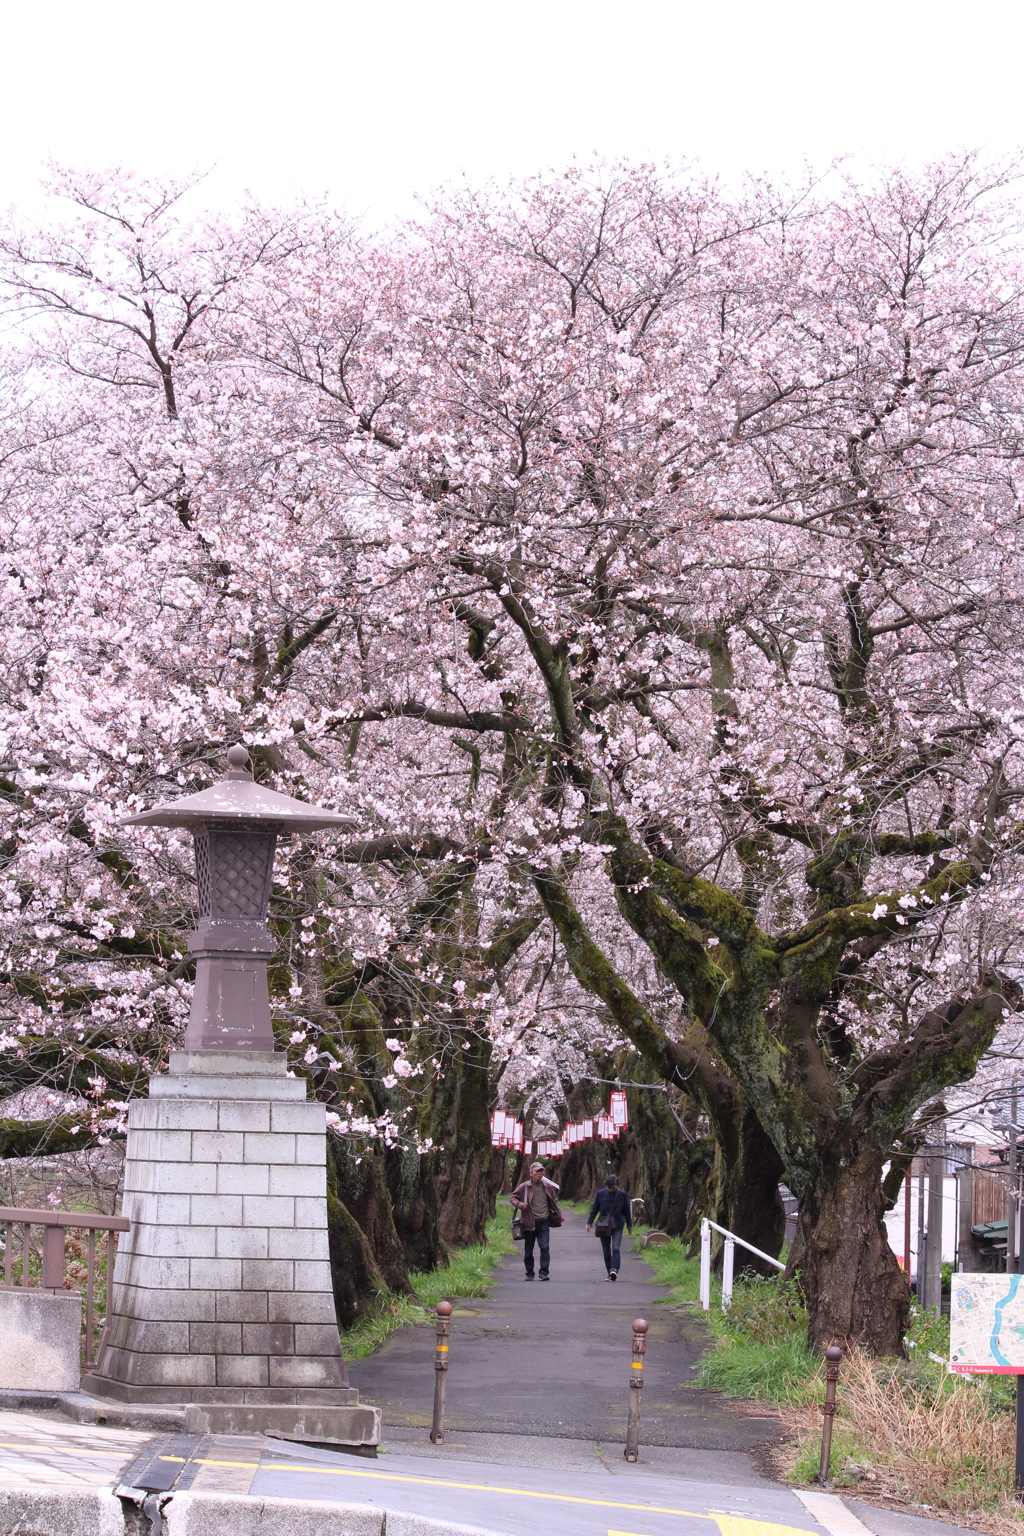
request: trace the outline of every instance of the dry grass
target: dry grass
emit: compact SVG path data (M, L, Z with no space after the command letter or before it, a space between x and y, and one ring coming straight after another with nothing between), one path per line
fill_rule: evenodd
M1002 1536L1021 1536L1024 1526L1021 1507L1013 1498L1015 1427L1012 1413L993 1413L979 1381L953 1376L927 1379L901 1362L874 1362L857 1350L843 1357L830 1471L834 1486L856 1491L857 1496L926 1509L961 1524ZM809 1484L817 1468L822 1420L820 1409L794 1408L782 1411L794 1440L779 1453L788 1479Z

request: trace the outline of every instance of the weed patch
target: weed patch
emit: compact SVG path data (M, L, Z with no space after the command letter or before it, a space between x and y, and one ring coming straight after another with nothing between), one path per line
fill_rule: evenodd
M344 1359L361 1359L375 1352L398 1327L428 1324L432 1319L432 1310L441 1299L486 1297L493 1281L493 1273L501 1259L513 1250L508 1215L500 1213L486 1225L486 1243L455 1250L448 1265L431 1271L409 1273L416 1298L381 1292L353 1328L341 1336Z
M671 1287L672 1293L669 1297L659 1299L659 1303L668 1305L699 1304L699 1282L700 1268L699 1259L688 1257L681 1239L673 1238L665 1244L643 1250L643 1258L653 1269L660 1284ZM720 1302L720 1286L713 1280L713 1307ZM638 1240L641 1234L638 1229L635 1235Z
M1001 1536L1023 1536L1024 1522L1013 1493L1016 1386L1012 1378L955 1376L945 1369L949 1351L949 1319L914 1310L905 1360L876 1361L856 1349L843 1352L829 1477L836 1487L937 1515ZM813 1484L819 1466L824 1388L823 1358L806 1346L807 1315L797 1288L780 1280L745 1277L736 1280L731 1311L721 1312L721 1287L713 1281L711 1313L698 1312L708 1326L710 1348L699 1366L698 1383L730 1397L772 1403L790 1432L789 1442L776 1456L779 1473L796 1484ZM691 1305L699 1300L699 1259L687 1257L679 1240L643 1252L660 1282L672 1287L667 1304Z
M717 1390L730 1397L759 1399L778 1405L804 1405L820 1400L824 1394L818 1360L810 1351L803 1335L782 1339L775 1345L745 1338L737 1333L726 1333L701 1364L696 1377L699 1385Z
M1021 1511L1014 1498L1015 1422L1003 1399L987 1390L987 1381L920 1370L914 1363L872 1360L856 1348L845 1353L837 1396L836 1432L829 1472L836 1486L951 1516L959 1523L999 1533L1021 1532ZM792 1482L811 1482L817 1469L822 1419L815 1409L793 1409L785 1417L794 1437L781 1456L784 1471Z

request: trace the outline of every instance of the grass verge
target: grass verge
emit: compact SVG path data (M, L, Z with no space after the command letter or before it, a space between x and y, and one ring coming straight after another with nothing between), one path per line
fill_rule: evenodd
M892 1507L903 1506L1001 1536L1023 1536L1024 1515L1014 1496L1016 1390L1012 1378L957 1376L945 1370L949 1351L949 1320L918 1312L912 1320L906 1359L877 1361L857 1349L846 1351L841 1368L830 1471L833 1487ZM713 1284L712 1312L698 1314L708 1322L710 1349L701 1363L697 1382L731 1398L772 1404L788 1430L787 1441L776 1454L776 1474L797 1485L811 1484L819 1464L824 1386L822 1357L806 1347L807 1318L797 1290L776 1280L739 1279L729 1314L722 1314L720 1285ZM699 1260L688 1258L678 1240L643 1252L660 1282L672 1288L662 1304L699 1307Z
M351 1330L341 1335L342 1352L345 1359L362 1359L376 1351L397 1328L409 1325L421 1325L430 1322L432 1310L441 1299L484 1297L489 1293L495 1267L505 1255L513 1251L508 1214L500 1213L486 1225L486 1243L455 1250L447 1266L425 1272L409 1272L416 1299L387 1292L378 1293L375 1303Z

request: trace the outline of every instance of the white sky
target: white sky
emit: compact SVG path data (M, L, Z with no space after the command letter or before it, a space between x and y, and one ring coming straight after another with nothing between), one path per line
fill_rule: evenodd
M50 0L46 5L6 0L0 7L0 203L33 204L39 170L49 157L90 168L122 164L147 173L217 167L204 196L229 204L244 188L274 199L305 189L377 220L410 208L414 194L450 179L526 172L598 153L636 159L689 156L722 171L824 167L834 155L852 152L860 159L919 161L946 150L979 145L992 154L1016 149L1024 139L1021 102L1023 9L1019 0L993 0L978 9L946 0L736 0L728 6L684 0L525 0L500 6L468 0L397 0L388 6L364 0L290 0L273 7L262 1Z

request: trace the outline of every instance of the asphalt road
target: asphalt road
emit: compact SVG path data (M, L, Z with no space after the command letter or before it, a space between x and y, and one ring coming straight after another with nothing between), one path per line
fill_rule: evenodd
M742 1452L777 1435L776 1419L750 1420L730 1410L716 1394L699 1390L692 1383L695 1367L706 1346L706 1333L700 1320L656 1302L669 1292L655 1283L651 1268L633 1255L625 1239L620 1281L607 1284L598 1239L585 1231L584 1217L570 1212L563 1227L552 1234L551 1282L524 1283L521 1250L504 1260L489 1298L457 1302L452 1322L447 1393L448 1431L484 1431L621 1443L625 1430L633 1319L642 1315L650 1322L642 1407L641 1444ZM382 1407L385 1425L429 1428L433 1394L433 1329L407 1328L397 1331L374 1357L349 1363L349 1377L364 1401Z
M414 1457L388 1456L386 1461L353 1466L340 1456L303 1450L301 1461L278 1444L265 1451L249 1488L250 1495L351 1501L478 1527L506 1536L701 1536L798 1536L823 1532L791 1492L780 1489L748 1489L651 1477L628 1483L599 1472L586 1476L533 1467L486 1467L474 1462L449 1462L443 1467L429 1466ZM311 1465L312 1454L318 1457L319 1467Z
M454 1440L446 1444L444 1465L423 1455L425 1440L417 1431L408 1451L388 1450L377 1461L258 1436L149 1435L8 1412L0 1416L0 1529L36 1529L30 1496L40 1489L58 1490L64 1499L122 1485L181 1497L230 1495L231 1507L215 1504L199 1522L202 1528L264 1529L265 1498L328 1503L327 1526L295 1505L295 1529L347 1529L344 1510L374 1508L397 1514L433 1517L454 1531L469 1525L502 1536L802 1536L969 1536L958 1528L828 1494L797 1494L776 1485L721 1480L711 1468L736 1471L741 1454L649 1449L637 1465L626 1465L619 1447L588 1445L581 1441L465 1433L461 1460ZM251 1519L237 1510L238 1497L251 1499ZM488 1464L499 1442L506 1454L502 1464Z

